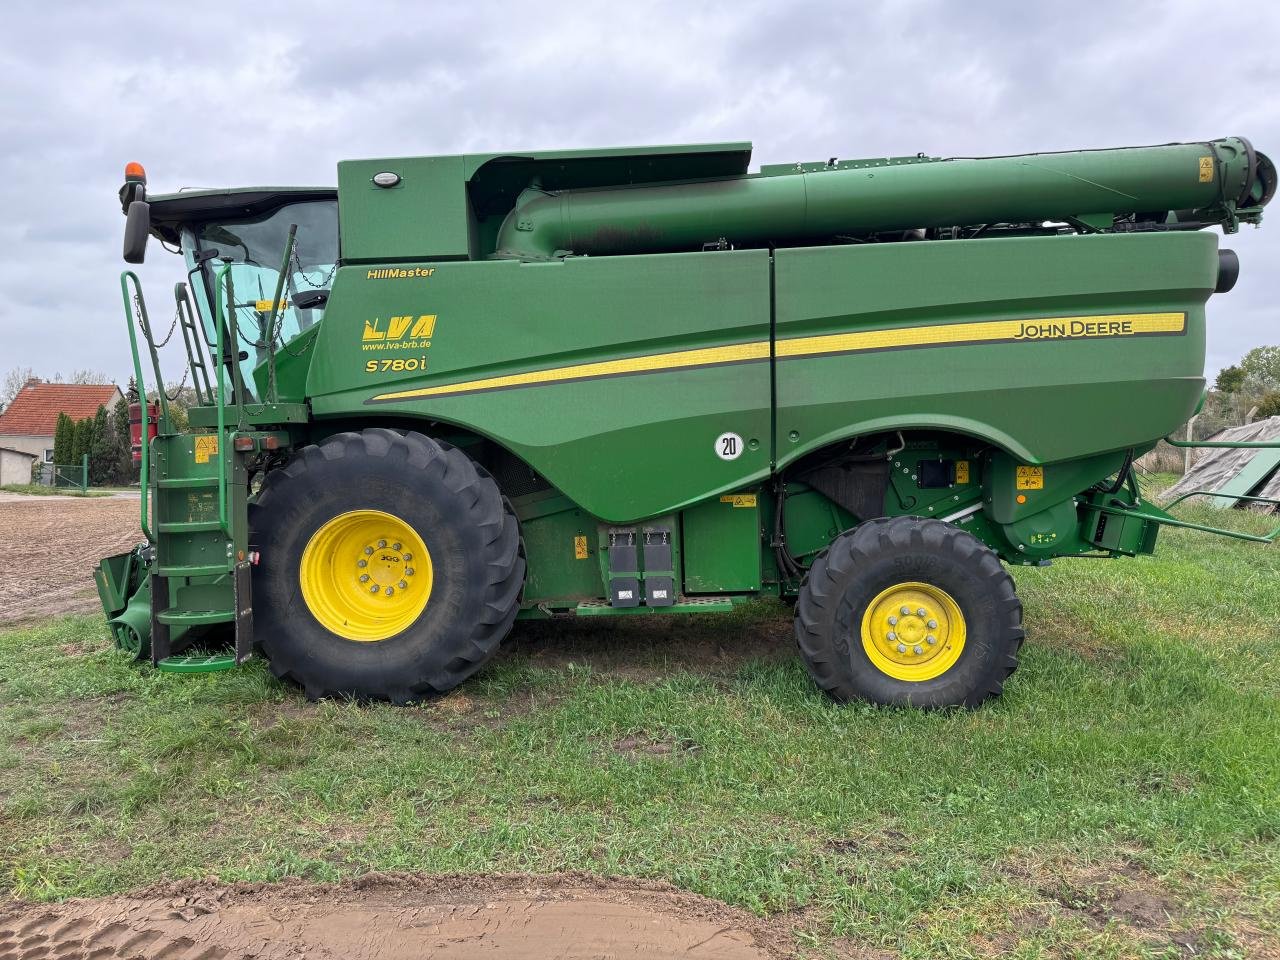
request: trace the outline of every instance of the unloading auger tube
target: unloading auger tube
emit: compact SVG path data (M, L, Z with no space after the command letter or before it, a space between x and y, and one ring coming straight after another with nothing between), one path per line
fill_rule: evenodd
M740 246L795 243L841 235L855 237L912 229L1009 223L1073 222L1097 231L1132 229L1197 229L1216 224L1233 233L1241 222L1256 223L1276 188L1275 165L1242 138L1231 137L1209 142L979 158L903 158L834 162L819 170L798 166L793 172L772 168L755 175L674 184L597 189L525 190L500 229L494 257L541 261L568 255L629 254L697 249L718 239Z

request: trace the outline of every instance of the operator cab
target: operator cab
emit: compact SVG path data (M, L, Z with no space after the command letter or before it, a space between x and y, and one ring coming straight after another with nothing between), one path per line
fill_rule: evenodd
M130 163L120 197L128 217L124 251L127 262L142 263L147 236L153 236L184 258L191 294L210 353L214 352L215 283L222 266L229 264L242 377L247 391L261 395L266 360L272 350L299 353L308 348L309 334L321 321L339 256L337 190L318 187L270 187L229 190L194 190L147 198L142 166ZM283 262L290 228L297 227L288 265ZM276 310L276 293L285 266L280 309Z

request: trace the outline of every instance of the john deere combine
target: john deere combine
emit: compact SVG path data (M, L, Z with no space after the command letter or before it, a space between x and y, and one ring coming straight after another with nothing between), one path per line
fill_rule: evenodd
M1239 263L1208 228L1257 224L1277 185L1274 165L1244 139L980 159L914 156L767 166L748 174L750 144L375 159L339 163L337 187L268 187L148 196L143 168L131 163L123 189L126 261L141 262L149 235L182 253L187 281L176 286L176 312L200 405L180 432L160 399L158 430L142 460L144 546L101 563L98 585L117 644L167 671L229 668L258 652L308 693L408 701L452 689L490 659L516 618L712 613L761 595L795 598L798 648L816 682L836 698L925 705L976 704L1000 691L1024 639L1021 607L1004 565L1151 553L1160 525L1180 522L1141 495L1131 464L1195 412L1204 392L1206 301L1233 286ZM121 282L139 384L144 381L135 328L160 386L156 338L136 276L126 271Z

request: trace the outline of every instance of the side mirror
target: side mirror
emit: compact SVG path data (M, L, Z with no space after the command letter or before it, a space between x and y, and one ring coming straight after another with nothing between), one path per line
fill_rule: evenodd
M129 264L140 264L144 262L146 247L150 231L150 216L149 203L144 200L133 200L128 207L123 246L123 259Z
M297 292L290 301L296 309L311 309L325 306L329 297L330 291L322 289Z

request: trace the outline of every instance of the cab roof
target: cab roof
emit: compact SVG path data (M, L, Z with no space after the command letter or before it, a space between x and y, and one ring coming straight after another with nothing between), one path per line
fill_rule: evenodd
M212 220L233 220L258 218L287 203L317 200L337 200L336 187L303 187L264 186L243 188L192 190L149 197L152 235L175 245L179 240L179 229L182 224Z

